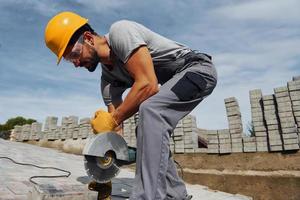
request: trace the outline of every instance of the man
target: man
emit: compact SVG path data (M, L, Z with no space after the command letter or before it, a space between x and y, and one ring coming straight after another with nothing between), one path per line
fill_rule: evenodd
M96 112L95 117L91 122L95 133L114 130L118 125L138 111L139 117L137 140L137 154L135 184L130 199L147 200L174 199L178 200L189 199L184 183L178 176L175 165L169 152L169 138L178 122L189 113L206 97L211 94L217 83L217 73L209 55L198 53L183 45L168 39L135 22L124 20L116 22L111 26L108 34L101 36L94 32L92 28L87 24L88 20L72 12L62 12L53 17L49 22L45 30L45 41L47 45L58 57L58 64L62 57L77 67L84 67L93 73L100 61L102 68L101 85L104 101L108 108L108 112L101 110ZM123 102L122 94L127 88L131 88Z

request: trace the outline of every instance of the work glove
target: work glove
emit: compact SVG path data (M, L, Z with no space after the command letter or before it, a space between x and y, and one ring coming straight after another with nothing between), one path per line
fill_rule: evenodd
M100 133L103 132L113 131L118 125L114 118L113 118L112 114L101 109L97 111L96 110L94 118L91 120L91 124L94 134Z

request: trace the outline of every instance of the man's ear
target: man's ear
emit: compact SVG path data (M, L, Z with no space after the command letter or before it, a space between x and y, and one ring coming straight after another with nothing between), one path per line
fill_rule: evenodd
M94 46L94 36L91 32L87 31L86 31L83 33L84 37L84 41L88 43L89 45Z

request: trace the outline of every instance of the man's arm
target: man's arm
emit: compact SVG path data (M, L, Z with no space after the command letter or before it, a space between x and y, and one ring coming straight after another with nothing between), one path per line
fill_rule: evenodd
M116 120L118 124L127 119L131 116L138 111L140 104L147 99L158 92L158 85L157 78L155 74L154 68L151 56L146 46L142 46L135 50L132 54L126 63L125 66L128 71L134 80L134 83L128 94L121 105L117 108L113 114L114 119Z

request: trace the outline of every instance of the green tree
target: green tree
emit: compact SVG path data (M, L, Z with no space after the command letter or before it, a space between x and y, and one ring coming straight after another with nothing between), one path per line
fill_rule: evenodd
M11 130L17 125L32 124L34 122L36 122L36 120L32 119L27 119L20 116L17 117L8 119L5 124L0 124L0 138L7 139L9 139L10 131Z

